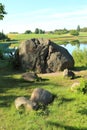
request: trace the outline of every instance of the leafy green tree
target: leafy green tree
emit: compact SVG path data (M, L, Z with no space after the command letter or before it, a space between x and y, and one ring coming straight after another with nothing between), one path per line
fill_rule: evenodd
M72 30L71 29L70 34L74 36L78 36L79 34L80 33L76 30Z
M44 30L36 28L35 30L35 34L44 34L46 32Z
M80 25L77 26L77 31L80 32Z
M54 30L54 33L57 34L61 35L62 34L67 34L69 31L68 30L64 28L65 29L58 29Z
M35 34L39 34L39 29L37 27L35 30Z
M27 30L26 29L25 34L31 34L33 32L31 30Z
M5 6L1 3L0 4L0 20L3 20L5 14L7 14L5 10Z
M39 33L42 34L46 33L45 32L44 30L40 29L39 28Z

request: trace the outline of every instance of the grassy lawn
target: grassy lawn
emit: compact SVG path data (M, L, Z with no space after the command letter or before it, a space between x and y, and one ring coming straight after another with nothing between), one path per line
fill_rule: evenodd
M59 72L54 74L38 74L44 79L40 82L27 82L21 79L21 73L23 72L12 70L10 66L10 65L7 60L0 60L0 130L87 130L87 94L77 93L70 90L71 85L75 82L82 81L80 80L85 79L86 82L87 80L87 67L85 68L82 67L82 69L86 69L85 71L81 71L81 65L77 67L80 67L80 71L75 71L76 75L76 78L72 80L63 78L63 72ZM48 107L44 110L32 111L17 111L14 104L14 100L18 97L20 96L24 96L28 98L30 98L32 91L37 87L46 89L47 90L56 95L56 97L53 103L47 106ZM68 34L63 35L45 34L17 34L14 35L12 34L7 35L13 40L18 40L18 42L12 43L10 47L13 47L18 46L21 41L32 38L45 38L50 39L55 42L59 44L63 42L74 40L80 40L81 42L86 41L87 41L87 33L79 33L81 34L77 37L72 36Z
M77 79L76 77L74 80L66 79L63 78L62 72L54 74L47 75L41 74L40 75L44 80L40 82L34 82L32 83L23 81L21 78L21 72L16 72L10 69L6 61L1 61L0 59L0 130L86 130L87 128L87 95L83 95L82 93L77 93L71 92L70 87L73 83L74 82L79 81L83 78L79 76L86 76L87 71L76 72ZM48 90L54 94L56 95L56 97L53 103L49 105L48 106L43 112L43 110L33 111L17 111L15 108L14 104L14 100L19 96L24 96L29 98L34 88L36 88L37 87L43 88L47 90Z

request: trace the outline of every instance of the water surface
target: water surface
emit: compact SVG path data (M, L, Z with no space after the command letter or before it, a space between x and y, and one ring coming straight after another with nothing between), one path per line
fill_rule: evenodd
M84 50L84 48L87 48L87 43L84 44L84 43L77 44L73 45L69 43L70 44L64 45L60 45L65 48L69 51L69 52L71 55L74 50L80 48L78 49Z

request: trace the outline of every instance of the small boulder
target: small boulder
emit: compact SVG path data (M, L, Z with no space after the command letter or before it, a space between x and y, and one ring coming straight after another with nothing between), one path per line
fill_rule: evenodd
M32 93L30 100L31 100L39 104L46 105L47 105L53 101L54 97L50 92L41 88L38 88L34 89L34 91Z
M31 101L27 99L24 97L19 97L15 99L15 106L17 110L20 109L21 105L22 106L28 110L33 110L31 109L37 110L38 107L36 102Z
M64 69L63 73L63 77L66 78L74 79L75 77L75 75L73 71L66 69Z
M39 77L38 76L36 73L32 72L27 72L22 74L22 78L27 81L32 81L30 82L36 81L40 81L42 79Z

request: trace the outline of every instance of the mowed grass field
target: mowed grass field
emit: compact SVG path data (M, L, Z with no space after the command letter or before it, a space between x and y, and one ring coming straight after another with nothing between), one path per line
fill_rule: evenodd
M79 40L81 42L87 42L87 32L80 32L80 35L78 36L73 36L68 33L69 34L64 34L60 35L56 34L8 34L8 37L13 40L16 40L21 41L33 38L44 38L49 39L59 44L61 44L63 42L64 44L65 41L68 42L75 40Z
M44 79L40 82L27 82L23 80L22 81L21 74L23 72L13 71L9 66L7 61L4 61L0 60L0 130L87 130L87 95L82 93L72 92L70 88L73 83L76 82L81 81L84 76L86 81L86 77L87 71L85 70L86 71L75 72L76 76L76 78L72 80L63 78L63 72L54 73L48 74L37 74ZM30 98L32 91L37 87L46 89L47 90L56 95L56 98L55 98L53 103L49 104L44 110L41 109L37 111L24 111L26 110L21 111L17 111L14 104L14 100L18 97L20 96L24 96L28 98Z
M80 35L78 36L73 36L68 33L69 34L64 34L60 35L56 34L33 34L35 33L29 34L7 34L7 36L12 40L7 42L1 42L3 41L0 42L1 44L4 43L11 43L10 46L11 48L18 47L21 42L25 40L28 40L34 38L41 38L48 39L54 42L55 42L55 43L60 45L61 44L65 44L69 43L73 41L78 41L82 43L87 43L87 33L85 32L80 32Z

